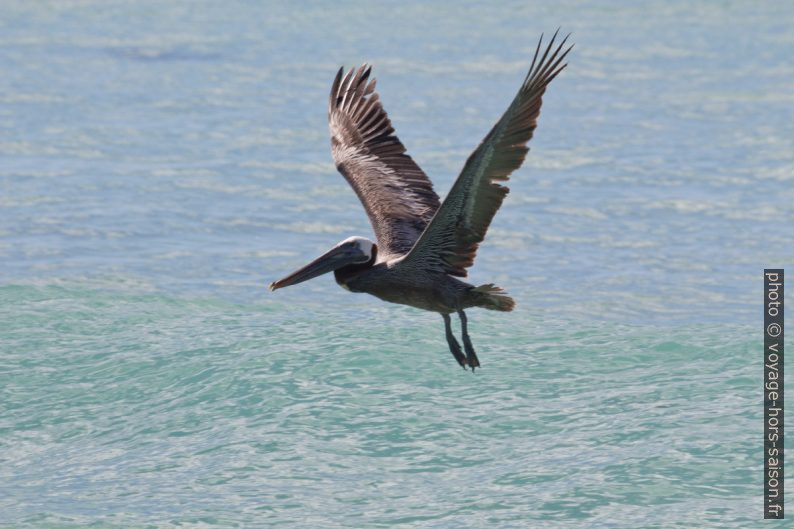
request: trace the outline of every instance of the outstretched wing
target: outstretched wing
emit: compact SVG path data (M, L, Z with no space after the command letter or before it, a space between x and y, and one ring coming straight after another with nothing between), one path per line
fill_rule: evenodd
M528 151L527 143L532 137L541 108L541 99L547 86L567 64L561 64L572 46L562 51L568 36L551 52L557 34L556 32L541 58L537 60L543 37L539 41L529 73L509 108L468 159L461 173L441 206L410 252L398 266L428 268L463 277L467 276L466 268L472 265L479 243L483 240L492 219L510 189L495 182L508 180L510 174L521 165Z
M357 69L351 69L343 78L343 68L339 70L332 87L329 104L329 122L333 157L337 168L355 190L368 215L377 238L379 258L405 254L411 249L439 206L439 200L429 179L407 153L405 148L396 135L375 91L375 79L369 80L370 67L366 64Z

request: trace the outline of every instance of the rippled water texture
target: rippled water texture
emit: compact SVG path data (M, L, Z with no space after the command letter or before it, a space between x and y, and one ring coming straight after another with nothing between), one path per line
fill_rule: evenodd
M687 528L746 528L761 524L761 270L794 263L794 42L792 6L726 2L693 8L686 2L435 3L266 5L258 3L4 2L0 24L0 523L12 527L146 527ZM548 91L530 154L481 248L470 281L501 284L519 301L513 314L470 311L470 332L484 367L475 376L458 368L447 349L440 317L342 291L329 276L271 294L265 285L350 235L373 236L362 208L331 162L325 112L328 90L338 66L371 62L381 96L401 139L444 196L468 154L506 107L527 69L539 33L560 27L575 34L569 66Z

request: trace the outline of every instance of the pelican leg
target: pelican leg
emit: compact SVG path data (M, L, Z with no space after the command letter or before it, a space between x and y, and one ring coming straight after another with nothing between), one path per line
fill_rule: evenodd
M456 339L452 333L451 324L451 317L447 314L441 314L444 319L446 336L450 350L458 363L465 369L467 361L461 350L460 346Z
M467 329L467 318L463 310L459 310L458 312L461 322L462 337L467 358L467 362L474 372L475 367L479 367L480 363L472 345Z

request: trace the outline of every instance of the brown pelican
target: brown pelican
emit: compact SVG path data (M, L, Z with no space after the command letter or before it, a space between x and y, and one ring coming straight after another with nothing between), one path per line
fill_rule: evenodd
M523 162L539 116L543 95L547 86L567 65L562 63L572 46L563 51L568 36L554 48L556 32L538 61L543 35L539 40L529 72L510 106L469 158L445 200L441 204L429 179L412 159L396 135L375 91L375 79L369 80L370 67L365 64L344 74L341 67L332 85L328 113L333 157L337 168L353 188L365 208L375 232L377 244L363 237L349 237L314 261L270 285L272 290L299 283L332 271L338 284L353 292L366 292L384 300L440 313L443 317L448 345L455 359L465 370L467 365L473 370L480 364L468 334L465 308L476 307L510 312L516 303L502 289L492 284L474 286L455 277L465 277L492 219L508 192L508 188L496 182L505 181ZM465 355L452 332L450 314L459 314Z

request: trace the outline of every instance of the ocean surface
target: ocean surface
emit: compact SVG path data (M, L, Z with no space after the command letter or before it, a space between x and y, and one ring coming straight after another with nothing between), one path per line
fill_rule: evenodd
M69 1L3 2L0 14L0 526L17 528L254 527L302 528L748 528L762 525L762 270L794 266L794 4L737 2L563 2L322 3ZM510 180L511 193L496 217L469 276L473 284L495 282L519 302L512 314L470 310L469 329L483 366L475 375L458 368L447 348L440 316L340 290L330 275L271 294L266 286L350 235L374 237L361 205L331 162L326 117L328 91L338 66L371 62L382 100L401 139L444 196L470 153L507 106L528 68L538 37L561 26L576 44L566 69L548 89L529 158Z

